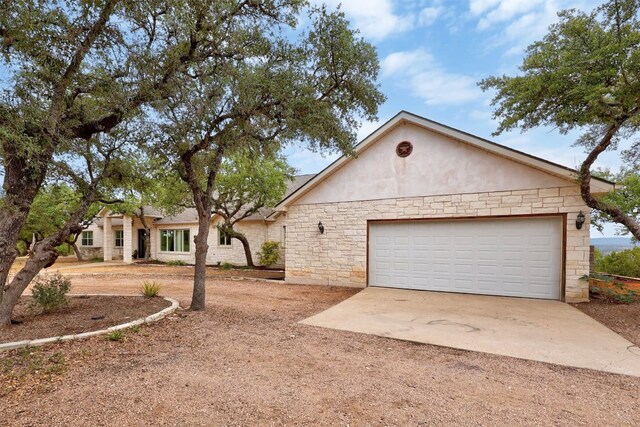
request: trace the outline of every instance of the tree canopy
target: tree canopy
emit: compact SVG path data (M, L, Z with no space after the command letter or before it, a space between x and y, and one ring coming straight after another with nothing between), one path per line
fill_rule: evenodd
M287 189L287 185L293 178L294 169L288 164L283 156L267 156L263 155L251 156L237 154L223 161L216 182L216 187L213 199L213 209L223 220L217 227L231 237L239 240L243 245L248 266L254 265L249 241L243 233L234 228L235 224L247 218L260 212L265 208L272 208L282 199Z
M265 38L250 39L249 35L272 31L271 23L293 23L293 17L306 3L300 0L228 0L222 1L176 0L23 0L19 1L0 1L0 57L8 74L0 98L0 157L3 169L3 196L0 212L0 327L10 323L10 315L19 296L37 272L57 258L54 243L67 238L74 226L68 222L56 233L38 245L38 252L14 278L11 283L7 283L9 270L16 256L15 245L35 197L56 162L62 167L68 154L88 165L96 163L94 157L111 164L125 146L120 144L103 145L110 135L138 119L141 113L175 95L186 81L204 78L198 73L216 63L221 64L240 60L242 52L232 50L245 43L259 45ZM83 197L78 209L70 218L79 220L94 201L100 198L100 180L108 178L115 181L123 177L109 167L104 175L89 167L80 172L75 164L66 162L68 175L74 178ZM227 78L234 78L230 69Z
M640 237L640 224L614 201L596 197L591 194L590 182L592 165L603 151L617 149L620 142L635 137L640 129L640 24L639 20L640 0L611 0L588 13L572 9L559 12L559 22L550 26L548 33L544 38L528 47L518 76L490 77L479 84L485 90L496 90L492 103L495 107L494 117L501 121L496 134L516 128L525 130L542 125L551 125L563 134L575 129L583 132L575 143L585 147L587 155L579 170L582 198L589 207L606 214L608 218L626 227L636 238ZM640 141L636 140L622 154L622 159L631 165L639 164L640 156Z
M293 31L304 2L256 2L260 5L250 19L228 18L228 13L222 13L209 23L209 31L213 28L218 38L216 48L221 50L220 54L190 67L175 76L180 79L176 92L154 105L155 109L149 120L156 123L155 149L164 156L189 187L199 218L199 229L196 238L196 268L192 309L204 309L204 280L208 233L217 178L224 158L242 153L256 156L277 152L283 145L294 143L316 150L352 152L360 119L374 120L379 104L385 99L376 83L379 66L375 49L350 28L343 14L338 11L331 12L324 7L307 9L310 25L307 30ZM233 3L222 2L219 6L223 11ZM195 27L196 34L204 29Z

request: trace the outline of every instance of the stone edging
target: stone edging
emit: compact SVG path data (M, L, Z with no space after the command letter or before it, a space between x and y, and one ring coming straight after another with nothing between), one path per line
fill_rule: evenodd
M105 329L77 334L30 340L19 341L0 344L0 352L3 351L32 346L38 346L46 344L86 338L110 333L117 330L127 329L138 325L155 322L175 312L180 305L177 301L169 297L163 297L164 300L170 302L170 306L154 314L125 323L110 327ZM80 295L69 295L74 297L87 296L113 296L126 297L134 295L92 294L84 294Z

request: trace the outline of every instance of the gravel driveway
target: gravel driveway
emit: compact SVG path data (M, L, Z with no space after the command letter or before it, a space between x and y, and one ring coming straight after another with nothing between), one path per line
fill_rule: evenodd
M45 379L34 373L28 381L16 382L10 370L0 371L0 418L10 425L415 425L452 424L479 425L639 425L640 380L635 378L412 343L303 325L297 322L352 296L356 289L300 286L272 283L210 280L207 290L208 310L199 313L184 311L158 323L144 327L142 333L128 333L126 342L111 342L98 338L46 347L45 354L63 353L66 369ZM74 292L101 292L136 293L143 278L122 275L100 276L73 276ZM192 285L188 279L151 274L145 279L164 282L164 293L188 305ZM15 352L0 356L1 367L22 356Z

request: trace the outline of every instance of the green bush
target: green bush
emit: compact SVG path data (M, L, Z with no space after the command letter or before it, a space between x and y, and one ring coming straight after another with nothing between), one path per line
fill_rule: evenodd
M70 280L59 273L49 276L40 276L35 279L32 294L33 299L31 305L35 308L39 308L45 313L52 312L65 307L69 304L66 294L70 291L71 285Z
M26 242L19 240L16 244L16 248L18 252L19 256L23 256L27 255L28 251L28 246Z
M596 253L595 266L596 271L606 273L632 277L640 277L640 247L634 247L636 248L611 253L605 256L600 255Z
M187 263L181 260L171 260L166 263L166 265L171 266L186 266L187 264Z
M66 244L66 243L56 247L56 249L60 256L67 256L70 254L69 245Z
M233 268L233 264L226 262L222 262L219 268L222 270L231 270Z
M142 292L145 297L149 297L150 298L158 296L162 286L158 283L154 282L144 282L142 286Z
M273 241L265 241L262 245L261 250L258 254L260 258L260 264L267 266L277 263L280 257L280 243Z

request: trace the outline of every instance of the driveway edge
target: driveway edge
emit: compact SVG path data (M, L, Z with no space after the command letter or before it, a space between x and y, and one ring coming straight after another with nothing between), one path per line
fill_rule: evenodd
M19 341L0 344L0 352L32 346L39 346L47 344L82 339L95 336L107 334L117 330L127 329L139 325L156 322L175 312L180 305L175 299L168 297L163 297L164 300L171 303L170 306L158 312L145 317L137 319L133 321L113 326L106 329L81 333L40 339ZM95 294L79 294L75 295L69 295L74 297L89 296L114 296L131 297L131 295Z

